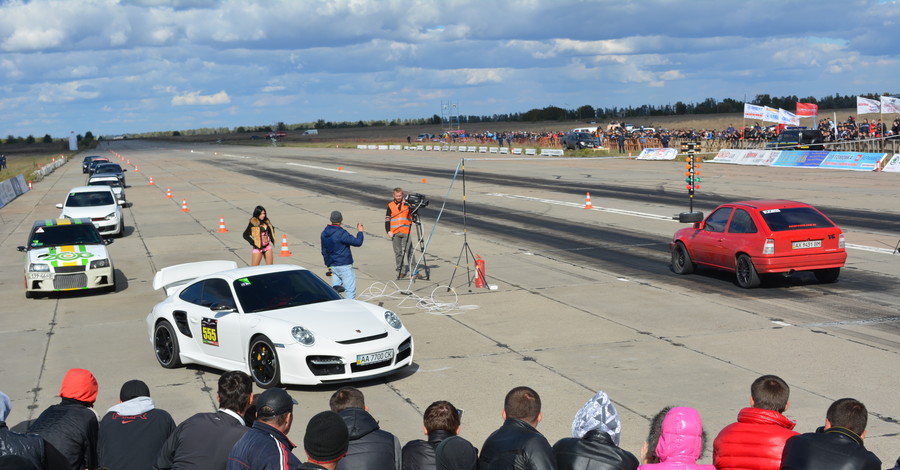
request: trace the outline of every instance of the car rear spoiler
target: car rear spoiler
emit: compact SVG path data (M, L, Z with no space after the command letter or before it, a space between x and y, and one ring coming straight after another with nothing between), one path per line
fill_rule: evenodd
M237 268L237 263L233 261L219 260L214 260L210 261L194 262L165 267L156 273L153 280L153 288L157 290L164 287L167 295L171 295L178 287L191 281L199 277L218 272Z

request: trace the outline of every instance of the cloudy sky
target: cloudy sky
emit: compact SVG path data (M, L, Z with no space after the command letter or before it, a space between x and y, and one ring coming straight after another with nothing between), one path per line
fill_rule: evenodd
M91 132L95 135L304 122L419 118L441 113L441 102L456 104L462 115L486 115L521 111L553 105L566 108L698 102L708 98L752 99L756 94L812 96L896 92L900 72L900 0L423 0L33 0L0 0L0 137Z

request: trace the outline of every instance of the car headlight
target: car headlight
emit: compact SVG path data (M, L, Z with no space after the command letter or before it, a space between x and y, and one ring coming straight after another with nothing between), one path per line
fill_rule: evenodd
M50 265L48 264L40 264L32 263L29 267L29 271L34 272L50 272Z
M115 212L112 212L105 217L105 220L113 220L117 218L117 216Z
M297 326L292 329L292 335L296 341L303 345L308 346L312 346L315 342L315 337L312 331L300 326Z
M402 327L402 323L398 316L392 311L386 310L384 314L385 321L392 327L398 330Z
M109 267L110 265L109 259L102 259L98 260L95 260L90 262L89 269L92 269Z

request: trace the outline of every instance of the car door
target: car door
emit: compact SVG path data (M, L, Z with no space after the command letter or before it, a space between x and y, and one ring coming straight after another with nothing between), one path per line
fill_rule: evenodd
M185 289L180 296L185 302L188 323L195 341L202 352L209 357L211 364L230 365L225 362L243 362L244 340L242 336L242 315L236 311L236 304L227 281L220 278L213 278L200 281Z
M761 239L756 225L750 213L744 209L736 208L729 223L727 233L727 242L720 253L722 265L727 265L734 269L736 262L736 252L744 252L754 256L761 252L765 240Z
M716 266L723 266L722 261L726 235L726 230L727 224L733 210L733 207L720 207L707 217L703 225L702 229L697 232L691 241L693 249L693 257L695 262Z

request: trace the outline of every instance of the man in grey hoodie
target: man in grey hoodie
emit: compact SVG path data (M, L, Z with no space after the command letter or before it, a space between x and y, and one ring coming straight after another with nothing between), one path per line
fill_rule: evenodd
M163 444L176 427L173 419L168 412L156 408L150 394L148 386L140 380L132 380L123 384L120 393L120 403L110 408L101 421L99 427L98 450L100 466L115 470L135 469L150 470L155 462Z

